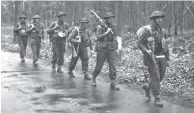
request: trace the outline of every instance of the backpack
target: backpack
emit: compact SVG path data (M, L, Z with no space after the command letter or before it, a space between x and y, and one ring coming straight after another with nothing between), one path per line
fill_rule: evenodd
M144 26L137 30L136 34L138 38L142 35L144 29L148 30L152 36L152 30L150 25L145 25L147 26Z
M144 26L139 29L138 30L136 33L138 39L142 34L144 29L148 30L150 33L152 37L153 33L150 25L145 25L147 26ZM162 38L162 43L161 41L162 45L162 49L163 47L164 52L167 52L169 48L168 47L168 42L167 44L168 40L165 38L166 37ZM163 30L163 32L164 32L164 31Z

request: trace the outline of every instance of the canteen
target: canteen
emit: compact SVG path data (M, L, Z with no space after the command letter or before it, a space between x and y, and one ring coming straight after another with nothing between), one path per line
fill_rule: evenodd
M27 32L23 29L22 28L21 33L25 34Z
M61 38L66 36L66 34L60 31L58 33L59 38L60 36Z

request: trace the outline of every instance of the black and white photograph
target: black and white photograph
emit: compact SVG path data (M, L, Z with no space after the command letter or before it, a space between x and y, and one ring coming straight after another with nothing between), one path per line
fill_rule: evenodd
M76 0L1 0L1 39L0 55L1 59L0 65L1 75L1 113L194 113L194 0L187 0L177 1L139 0Z

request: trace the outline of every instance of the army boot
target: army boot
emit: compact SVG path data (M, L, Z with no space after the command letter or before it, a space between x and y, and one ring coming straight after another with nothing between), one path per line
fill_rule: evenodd
M96 86L96 77L94 75L92 78L92 84L95 88Z
M75 78L75 77L72 71L69 70L68 74L70 78Z
M149 100L151 97L150 93L150 89L148 85L144 85L142 88L144 89L146 96L146 98L147 96Z
M156 107L163 107L163 102L162 104L159 97L156 97L155 99L155 103L154 103Z
M110 88L113 90L119 90L119 89L118 85L117 85L115 80L113 80L110 85Z
M59 73L63 73L62 68L61 70L61 66L58 66L57 71Z
M84 79L87 80L91 80L91 79L87 73L85 74L84 75Z
M52 71L55 72L56 72L56 69L54 68L56 68L54 63L53 65L52 63Z
M34 61L33 62L33 66L36 67L38 66L38 63Z
M24 64L25 60L24 58L23 58L21 58L21 62L23 62Z

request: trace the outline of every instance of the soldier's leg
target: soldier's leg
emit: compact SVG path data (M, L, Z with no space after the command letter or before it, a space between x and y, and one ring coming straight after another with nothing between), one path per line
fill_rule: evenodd
M23 40L23 47L24 51L23 49L24 56L24 58L26 54L26 50L28 42L28 37L24 37Z
M37 57L36 54L37 49L36 44L35 44L31 42L31 47L33 60L33 64L35 64L37 58L35 57Z
M52 49L53 55L51 63L52 63L52 68L54 72L55 70L55 66L57 62L59 54L58 47L57 46L57 42L54 40L53 39L52 45Z
M97 53L97 59L94 71L93 72L93 80L92 78L93 82L92 84L94 85L92 86L96 86L96 78L99 74L100 73L104 63L106 61L107 57L107 50L98 50Z
M22 37L19 36L18 39L18 41L20 49L20 57L22 62L25 62L24 57L23 49L24 47Z
M59 47L59 52L58 65L57 72L62 73L63 73L62 69L61 68L64 63L64 54L65 52L60 50L60 49Z
M88 65L89 61L88 52L87 48L83 48L85 49L81 52L83 53L80 53L80 57L82 62L82 70L84 74L84 79L86 80L90 80L91 79L88 74Z
M62 73L64 72L62 71L61 67L64 63L64 59L65 49L65 41L61 41L61 43L60 41L58 45L59 49L58 47L59 52L59 56L57 64L58 62L58 65L57 72Z
M151 61L149 61L148 63L147 61L150 77L150 83L151 89L155 98L155 105L159 107L162 107L163 105L164 104L160 103L160 75L158 65L158 61L157 64Z
M149 100L151 97L150 91L151 89L150 79L149 70L147 64L148 60L147 62L148 58L147 60L145 55L143 55L143 66L144 64L143 68L145 80L145 84L141 87L144 89L146 97L148 97Z
M107 58L109 66L109 72L110 70L109 75L111 82L111 88L117 90L119 90L119 88L116 83L116 75L117 77L116 70L117 72L116 67L116 62L117 54L116 50L110 50L108 56L108 60Z
M158 64L152 63L154 62L149 62L148 64L148 68L150 76L151 89L152 89L153 94L155 97L159 96L160 92L160 80L159 69L157 65Z
M40 54L41 44L41 40L39 40L37 44L37 61L38 61Z
M166 71L166 59L160 59L159 65L160 79L160 83L162 81L165 75Z

